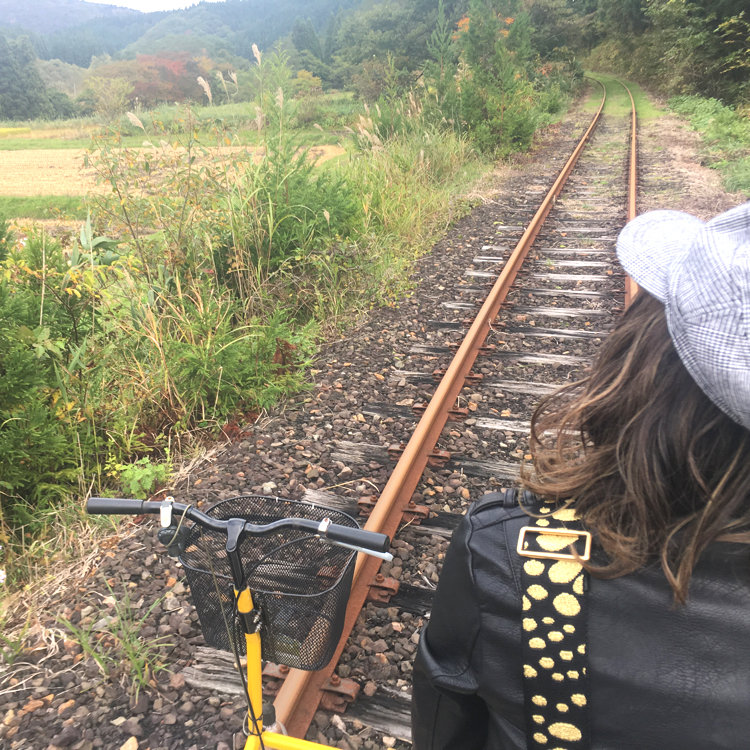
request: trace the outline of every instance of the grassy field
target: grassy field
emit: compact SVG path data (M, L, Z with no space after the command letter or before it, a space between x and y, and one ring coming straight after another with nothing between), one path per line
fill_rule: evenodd
M85 159L91 153L86 149L49 150L39 149L30 149L23 151L12 151L2 154L2 181L0 181L0 197L63 196L81 196L97 188L95 168L91 166L86 166ZM313 157L323 161L345 154L345 150L339 146L321 145L311 147L310 152ZM237 152L247 147L234 147L229 146L211 149L210 154L217 159Z
M226 149L226 154L241 148L259 148L266 135L259 128L258 110L254 104L243 102L210 106L163 105L151 111L138 111L135 122L132 114L125 114L116 122L106 124L94 117L60 121L0 122L0 218L15 220L80 219L86 216L85 195L103 188L97 184L95 170L84 163L88 157L93 164L97 147L115 145L128 149L177 147L191 139L200 151ZM289 114L285 127L294 132L294 141L300 148L309 148L321 163L343 154L364 110L362 104L351 93L331 92L325 94L292 99L288 103Z
M262 139L257 127L255 106L249 103L235 103L210 107L200 106L189 108L183 105L164 105L151 111L137 113L150 137L167 139L191 131L204 143L212 144L229 137L233 145L255 145ZM90 147L92 138L117 132L122 138L122 146L133 147L143 144L144 135L124 114L118 122L105 124L93 117L54 122L44 121L30 121L22 124L0 121L0 152L33 149L84 149ZM350 94L333 93L295 101L294 128L302 145L320 144L329 145L337 143L343 130L354 123L363 107Z
M78 220L86 216L85 196L93 191L107 189L97 184L95 169L84 164L100 145L115 142L122 148L170 148L192 137L203 150L210 150L215 154L230 154L237 149L258 147L264 136L258 129L255 106L248 103L235 103L209 107L188 107L180 105L164 105L152 111L138 113L143 131L125 114L117 123L106 125L92 117L58 122L34 121L23 123L0 122L0 218L15 220ZM334 93L295 101L290 126L294 128L295 142L302 147L308 147L321 162L343 154L342 142L347 128L355 122L362 107L350 94Z
M2 153L2 179L0 183L0 197L63 196L81 196L96 187L94 168L84 166L84 157L87 152L83 149L49 150L42 149L30 149L21 151L11 151Z

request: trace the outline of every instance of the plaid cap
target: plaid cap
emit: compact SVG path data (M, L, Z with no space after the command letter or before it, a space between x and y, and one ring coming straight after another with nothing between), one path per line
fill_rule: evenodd
M642 287L664 303L669 330L675 347L683 363L697 384L714 403L735 421L750 429L750 201L718 216L706 223L686 213L674 211L654 211L640 215L627 224L618 238L617 255L624 269Z

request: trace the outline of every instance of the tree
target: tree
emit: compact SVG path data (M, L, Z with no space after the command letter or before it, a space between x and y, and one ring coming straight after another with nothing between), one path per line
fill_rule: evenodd
M427 49L431 57L425 66L425 73L428 79L428 83L434 86L438 106L442 105L450 88L452 88L456 57L455 48L452 37L451 29L445 14L444 0L439 0L438 5L436 24L427 44Z
M487 152L505 153L527 147L535 129L533 89L529 81L528 74L531 61L530 31L527 17L522 14L506 15L518 8L514 3L495 4L492 0L471 0L468 17L458 22L457 41L461 49L461 63L459 69L459 85L461 100L461 117L478 147Z
M600 22L608 34L626 36L640 33L646 28L647 23L643 0L599 0L597 13Z
M596 0L586 3L573 0L529 0L527 7L532 31L531 35L532 43L542 59L552 59L559 58L562 50L581 51L590 49L601 37L601 32L596 29Z
M733 17L742 22L741 15L722 18L713 10L713 6L691 0L650 0L645 14L651 26L641 44L645 52L643 65L651 64L643 72L669 93L694 93L731 101L738 96L747 80L741 68L735 69L732 63L742 59L742 54L747 48L746 26L734 26ZM730 2L718 3L716 7L729 12L736 6ZM740 31L739 39L734 34L735 30Z
M39 59L37 65L40 75L48 89L53 89L64 93L75 98L83 89L87 70L60 60L43 60Z
M319 38L315 29L310 19L306 19L296 18L291 35L292 42L298 51L308 51L318 59L322 60L323 54Z
M330 70L327 64L323 61L324 55L321 43L313 24L310 20L297 18L290 37L296 51L292 55L292 62L296 68L310 71L322 80L330 83Z
M306 69L302 69L297 72L296 77L293 81L293 85L297 97L308 97L318 95L322 92L322 80Z
M117 78L93 77L88 79L87 84L92 93L95 102L96 112L107 122L113 121L120 117L126 110L133 90L132 84L126 78Z
M55 112L46 88L36 67L36 57L30 41L26 36L15 40L7 40L4 36L0 35L0 98L0 119L13 120L23 120L54 117Z
M750 46L747 41L750 37L750 19L746 18L743 10L737 15L731 17L724 21L716 28L725 50L722 73L735 79L746 92L750 85Z

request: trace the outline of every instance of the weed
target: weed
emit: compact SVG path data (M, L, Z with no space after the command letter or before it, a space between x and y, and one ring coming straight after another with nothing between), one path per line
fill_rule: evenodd
M108 586L110 597L114 598L115 618L112 631L115 638L115 651L124 664L127 671L127 677L134 695L136 698L140 690L148 686L155 675L167 668L161 661L161 651L170 645L165 636L149 640L143 638L141 632L146 621L155 609L163 603L164 597L157 599L139 616L134 613L135 608L126 589L121 598L116 598L112 589Z
M145 456L132 463L126 464L115 464L111 466L111 474L118 476L123 489L129 498L146 499L156 487L164 483L169 475L171 467L169 461L165 463L154 463L149 457Z
M26 647L26 641L30 628L30 623L28 619L23 626L11 634L6 635L5 632L0 632L0 662L8 667L12 667L14 664L24 652Z
M132 603L127 589L119 598L108 584L109 595L105 600L107 607L88 614L77 625L61 615L57 621L69 631L86 656L94 661L104 679L114 679L117 675L128 683L134 696L150 684L155 675L166 668L161 659L161 650L168 645L165 636L150 640L142 639L141 632L145 622L162 602L163 597L154 601L141 615L134 612L140 606Z
M58 623L67 629L81 648L83 653L94 661L103 677L108 678L116 662L116 658L104 643L104 635L99 628L97 622L90 621L85 625L79 626L75 625L63 616L58 616Z

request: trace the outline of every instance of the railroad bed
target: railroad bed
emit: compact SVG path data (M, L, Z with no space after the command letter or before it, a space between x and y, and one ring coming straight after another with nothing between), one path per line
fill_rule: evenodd
M486 492L514 484L527 450L528 421L538 397L581 374L624 305L624 279L612 256L616 234L626 221L626 184L629 119L605 114L566 187L556 202L487 337L487 341L444 429L393 540L394 561L383 565L369 590L372 599L357 617L324 698L323 708L341 708L359 693L343 714L304 709L312 720L307 738L351 748L409 747L408 716L411 667L419 631L430 604L450 534L468 505ZM172 493L182 502L209 503L239 494L275 494L337 506L355 515L369 512L384 488L426 405L488 291L592 117L580 111L545 137L544 145L531 157L525 157L498 194L456 224L430 255L418 263L414 293L397 307L374 311L363 324L326 348L316 366L312 390L256 423L239 429L235 440L188 473ZM153 695L142 694L131 706L116 685L100 685L95 664L73 671L76 654L63 643L47 658L46 677L32 669L18 674L20 684L11 725L19 727L9 748L37 747L31 713L18 717L28 696L38 696L48 725L75 714L79 735L65 746L117 748L132 734L152 750L213 747L225 750L240 740L244 704L227 656L203 648L197 620L176 565L162 554L152 535L123 528L119 539L97 561L98 569L75 594L68 592L58 613L78 623L108 596L102 577L117 589L124 588L143 613L165 590L169 593L143 628L144 637L163 635L173 647L167 658L175 673ZM269 668L268 688L278 688L286 673ZM60 710L73 695L73 706Z
M613 258L613 243L626 218L629 118L605 119L600 122L563 192L554 204L455 404L457 408L439 438L394 539L394 562L382 564L375 580L368 572L368 602L342 654L332 682L326 683L322 706L340 708L357 696L337 722L319 714L308 737L335 742L343 730L373 729L397 741L409 740L409 679L419 629L427 613L450 535L468 504L485 492L515 483L526 449L530 413L539 396L580 375L624 304L624 279ZM354 515L370 513L435 389L494 283L589 122L572 126L570 136L545 159L541 173L525 173L522 185L511 185L503 197L484 207L481 224L472 216L464 233L460 224L441 250L422 262L420 290L411 301L388 315L378 315L347 341L333 345L321 364L320 381L313 397L302 402L297 413L285 415L286 426L272 423L237 452L255 449L258 460L269 467L268 479L260 479L256 461L241 472L254 483L237 490L287 494L340 508ZM317 691L309 690L285 709L292 734L303 734L317 707ZM217 656L202 651L199 661L185 676L199 685L209 675L228 681L232 672L217 670Z

